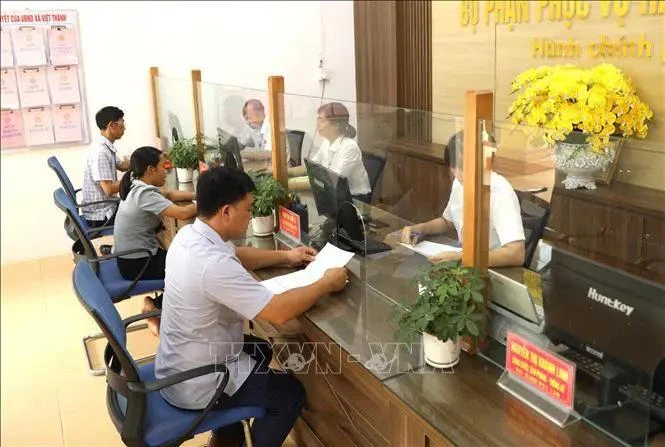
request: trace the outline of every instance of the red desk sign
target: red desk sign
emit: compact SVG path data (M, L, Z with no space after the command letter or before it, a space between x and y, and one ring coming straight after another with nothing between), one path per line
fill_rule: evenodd
M558 403L572 410L575 384L575 365L568 362L560 357L545 350L533 344L513 333L508 331L506 342L506 370L531 387L545 394Z
M282 206L279 206L279 221L280 231L289 237L297 241L301 241L300 220L300 216L294 212L293 212Z

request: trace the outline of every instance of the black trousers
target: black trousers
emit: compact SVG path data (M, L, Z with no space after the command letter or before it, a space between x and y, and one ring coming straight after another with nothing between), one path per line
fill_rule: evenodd
M256 337L245 335L245 342L244 351L255 359L257 363L254 369L241 387L231 396L226 396L217 403L216 408L221 409L240 406L260 406L266 409L266 417L255 419L251 429L253 443L255 447L277 447L281 446L301 413L305 400L305 391L300 381L294 375L270 369L269 365L272 357L272 348L268 342ZM242 433L242 424L236 424L216 430L215 435L223 438L236 437Z
M110 226L114 225L116 215L115 211L114 213L110 220L98 220L90 220L86 219L88 226L92 228L96 228L104 226Z
M167 252L159 248L156 254L151 257L147 268L141 278L143 280L165 279L165 264ZM133 259L121 258L117 258L118 267L122 277L126 280L133 281L144 266L146 261L146 257ZM155 305L158 309L162 309L162 302L163 296L161 294L153 300Z
M165 264L167 252L160 248L155 255L151 257L147 268L141 277L142 280L146 280L165 279ZM133 280L140 272L143 268L146 262L146 257L130 259L130 258L120 258L117 258L118 267L123 278L127 280Z

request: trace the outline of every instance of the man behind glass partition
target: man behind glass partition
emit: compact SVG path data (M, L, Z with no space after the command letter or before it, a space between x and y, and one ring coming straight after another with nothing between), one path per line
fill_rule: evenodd
M249 99L245 103L242 109L242 114L245 124L238 137L238 142L246 148L242 152L242 157L251 160L272 160L272 146L270 120L266 117L265 108L261 101L257 99ZM287 161L290 155L289 143L287 138L286 145Z
M492 172L491 177L490 195L489 250L489 266L493 267L506 266L519 266L524 263L525 251L525 238L520 211L520 207L517 196L508 180L499 174ZM427 222L405 227L402 231L402 243L413 243L415 239L429 235L457 232L458 239L462 243L463 227L463 132L459 132L450 139L446 148L445 157L451 173L454 178L448 203L442 216ZM462 252L445 251L429 258L431 262L438 262L459 260L462 256Z

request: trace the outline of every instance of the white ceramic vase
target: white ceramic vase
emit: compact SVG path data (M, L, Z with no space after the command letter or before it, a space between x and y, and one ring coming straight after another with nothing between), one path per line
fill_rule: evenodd
M457 337L453 340L449 339L444 342L435 336L428 333L424 332L423 337L424 354L426 363L437 368L449 368L458 364L460 356L460 346L459 337Z
M252 219L252 228L254 236L268 236L274 233L275 222L274 213L268 216L254 217Z
M597 172L606 169L614 157L614 150L611 148L601 153L596 152L592 150L590 145L586 141L587 135L579 132L573 132L568 135L564 141L556 142L554 145L553 158L555 167L568 175L562 182L566 189L575 189L579 188L596 189L595 179L594 177Z
M176 171L178 182L183 183L191 183L193 178L193 169L191 168L176 168Z

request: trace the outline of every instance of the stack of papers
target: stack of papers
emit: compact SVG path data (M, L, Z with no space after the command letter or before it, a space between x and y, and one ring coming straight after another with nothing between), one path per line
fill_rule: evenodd
M422 241L414 246L409 244L399 243L403 246L409 249L426 257L430 257L443 252L461 252L462 248L426 241Z
M314 283L324 276L325 271L331 268L340 268L345 266L354 256L353 252L348 252L328 243L317 255L314 261L309 264L305 269L295 272L277 277L261 282L266 288L275 294L283 293L291 289L308 286Z

